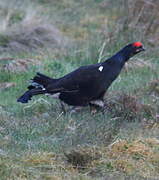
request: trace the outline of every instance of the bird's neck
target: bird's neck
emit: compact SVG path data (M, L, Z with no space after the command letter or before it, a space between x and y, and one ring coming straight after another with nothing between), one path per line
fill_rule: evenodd
M131 56L131 53L129 51L125 51L125 49L123 49L121 50L110 58L107 60L110 61L112 63L114 63L122 66L126 63L124 62L127 62Z
M117 59L117 60L125 62L128 61L131 56L131 55L130 51L125 49L124 47L122 50L121 50L112 57L113 59Z

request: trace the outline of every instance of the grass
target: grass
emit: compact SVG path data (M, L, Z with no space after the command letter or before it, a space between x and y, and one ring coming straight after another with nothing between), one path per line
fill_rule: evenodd
M137 29L133 32L128 30L121 32L120 28L114 31L114 25L120 19L121 11L124 5L119 8L119 4L124 1L119 1L115 4L108 1L109 8L104 9L103 0L82 2L76 2L72 0L59 2L57 1L46 1L38 0L34 2L35 11L40 14L29 14L32 10L29 3L25 2L20 7L19 11L16 10L16 0L13 16L10 16L9 24L6 27L6 32L0 27L1 41L0 46L6 46L11 40L9 35L12 35L12 30L20 32L20 27L27 20L32 24L30 27L37 25L34 21L36 18L44 24L54 24L69 41L66 47L52 49L48 47L40 48L36 51L26 52L16 52L10 51L1 53L1 57L12 57L15 59L32 59L40 63L31 63L26 65L28 69L23 72L13 72L4 70L4 66L13 60L0 60L0 83L7 82L14 82L16 86L4 89L0 89L0 175L1 179L42 179L46 180L63 179L75 179L79 180L100 179L107 177L111 179L157 179L159 175L158 162L159 149L158 142L158 130L159 126L158 119L159 108L158 97L158 80L159 74L158 51L150 46L146 40L150 36L145 36L145 41L148 51L131 59L128 67L124 69L119 77L108 90L105 100L109 108L104 114L100 112L92 116L88 107L76 114L62 114L58 100L53 100L48 97L40 96L34 97L32 101L25 105L17 103L16 100L26 89L27 83L38 71L52 77L60 77L80 66L98 62L99 55L103 59L111 56L123 46L132 40L140 39L140 33L136 33ZM104 53L100 55L100 50L105 41ZM4 3L7 8L7 13L11 9ZM4 12L3 16L6 17Z
M26 105L19 104L15 101L19 94L23 93L26 87L26 81L30 79L39 68L44 73L51 76L59 77L79 66L78 61L79 56L76 63L74 60L74 54L72 57L60 60L53 60L47 56L41 57L43 60L41 67L30 68L28 72L20 73L15 73L1 72L2 82L15 82L18 86L1 91L0 97L1 101L1 116L0 120L1 128L1 135L0 139L1 149L7 157L3 159L3 153L2 156L2 161L3 167L7 166L9 168L2 168L2 177L12 177L12 173L15 173L13 177L22 179L23 175L27 179L33 179L44 178L42 179L64 178L65 174L68 179L74 176L78 179L79 178L89 179L91 177L84 175L89 169L80 171L75 169L63 167L65 166L65 158L63 152L70 151L70 149L76 149L81 146L86 146L91 149L95 145L100 153L102 147L107 147L107 145L119 139L123 139L131 142L133 146L134 143L132 139L136 142L141 137L145 142L145 138L158 138L158 129L153 126L149 126L149 124L154 123L154 115L158 110L148 116L145 114L140 113L140 115L133 118L133 122L128 122L128 120L124 114L127 110L130 114L132 109L121 109L122 104L118 104L118 92L122 94L125 93L137 97L140 103L151 104L149 105L156 108L156 104L152 102L151 96L147 96L146 88L153 79L156 79L156 73L149 68L145 67L134 69L127 72L123 71L120 77L109 90L106 98L117 103L113 114L107 111L104 115L100 113L92 117L88 108L86 108L78 114L68 114L65 116L61 114L60 107L58 102L47 97L35 97L32 102ZM133 157L128 158L125 154L124 157L119 157L118 161L112 160L108 154L109 159L104 164L102 159L94 164L91 168L96 177L111 174L115 177L117 172L120 172L120 176L134 176L134 179L138 177L151 177L151 173L145 176L144 173L150 165L152 171L155 173L152 176L159 171L155 167L157 162L151 164L148 159L149 165L144 165L146 170L142 169L137 173L135 169L136 160L132 159ZM31 163L26 164L21 157L16 164L13 156L17 159L19 155L25 159L28 153L33 159ZM58 166L59 162L55 162L55 167L52 163L52 159L50 153L60 156L64 158ZM44 170L39 174L39 168ZM132 155L137 159L139 155ZM145 119L147 120L146 124L143 124ZM33 163L33 170L29 170L32 166ZM48 170L51 168L55 168L55 170ZM155 152L158 152L158 148L156 148ZM58 169L61 165L62 170ZM38 163L40 167L36 167ZM117 110L120 113L117 115ZM139 90L135 93L137 88ZM50 161L51 165L47 163Z

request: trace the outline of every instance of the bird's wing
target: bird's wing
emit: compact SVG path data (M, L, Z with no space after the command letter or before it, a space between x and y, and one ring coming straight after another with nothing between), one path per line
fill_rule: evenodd
M55 89L53 88L63 88L62 92L63 91L77 91L82 89L91 88L92 84L94 83L96 79L99 79L101 69L99 70L100 65L96 64L95 65L83 66L59 79L57 83L51 84L47 87L48 91L51 91Z

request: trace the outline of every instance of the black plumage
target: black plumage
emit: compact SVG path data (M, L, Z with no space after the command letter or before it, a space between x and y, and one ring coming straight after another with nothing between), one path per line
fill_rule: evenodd
M28 87L28 91L25 92L17 101L22 103L26 103L30 100L32 96L42 94L49 94L51 95L59 93L59 99L69 105L78 106L86 106L92 103L97 100L103 100L104 95L106 91L114 80L116 79L124 65L126 61L128 61L130 57L144 50L143 46L140 42L136 42L126 46L122 49L116 54L103 62L91 65L83 66L68 74L58 79L54 79L46 76L40 73L36 73L38 74L32 79L32 84Z

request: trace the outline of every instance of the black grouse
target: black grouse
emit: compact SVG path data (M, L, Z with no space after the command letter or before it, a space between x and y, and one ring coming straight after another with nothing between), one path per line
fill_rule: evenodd
M54 79L40 73L37 73L35 77L32 80L32 84L28 88L28 90L16 101L23 103L28 103L29 100L31 100L32 96L43 94L48 94L54 96L58 95L58 98L63 102L69 105L76 106L85 106L89 105L94 104L98 106L104 106L103 99L104 95L107 90L111 84L118 76L125 63L133 56L138 53L145 50L141 42L135 42L126 46L110 58L100 63L80 67L72 72L58 79Z

